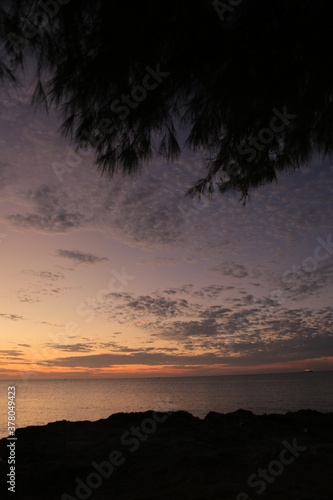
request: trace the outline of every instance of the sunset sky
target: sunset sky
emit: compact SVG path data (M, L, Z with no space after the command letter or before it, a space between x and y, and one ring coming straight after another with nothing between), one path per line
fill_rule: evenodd
M256 190L244 208L238 196L219 196L200 202L185 197L186 190L201 176L204 155L186 151L179 161L171 163L156 159L134 178L117 176L111 181L96 171L90 152L77 156L58 132L60 121L55 114L33 109L29 104L31 89L1 90L0 229L1 281L0 312L0 375L1 379L77 377L208 375L333 369L333 244L332 161L317 159L303 171L280 175L278 183Z

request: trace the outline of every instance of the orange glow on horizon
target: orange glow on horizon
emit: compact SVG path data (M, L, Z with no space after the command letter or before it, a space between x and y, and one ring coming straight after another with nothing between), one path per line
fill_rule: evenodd
M184 365L180 366L172 365L118 365L110 367L98 368L94 368L78 367L70 369L61 367L51 370L45 367L41 367L34 370L20 370L11 366L3 367L0 371L0 380L19 380L26 381L40 379L47 379L68 378L72 379L83 378L132 378L202 376L234 375L264 373L273 373L293 371L303 371L307 368L311 368L316 371L328 371L333 370L333 357L325 357L323 358L318 358L276 363L251 366L209 365Z

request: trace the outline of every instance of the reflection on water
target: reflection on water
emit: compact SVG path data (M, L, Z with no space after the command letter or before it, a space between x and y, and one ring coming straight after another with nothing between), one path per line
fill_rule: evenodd
M333 411L333 372L320 372L316 373L304 373L234 376L175 378L82 380L19 381L15 382L0 381L0 437L7 436L7 385L16 385L16 426L39 425L58 420L97 420L118 412L137 412L152 409L163 411L172 410L184 410L202 418L210 411L227 413L242 408L252 411L257 414L268 413L282 413L308 408L320 411Z

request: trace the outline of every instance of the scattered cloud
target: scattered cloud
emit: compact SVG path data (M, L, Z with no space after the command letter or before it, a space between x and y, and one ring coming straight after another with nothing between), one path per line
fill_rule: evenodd
M44 232L59 233L63 233L70 229L77 229L84 226L84 217L78 212L67 212L64 208L57 213L45 215L41 215L33 213L24 214L12 214L7 217L7 220L15 226L27 229L33 228L33 229Z
M287 312L279 319L271 318L266 320L260 329L252 329L248 323L246 331L239 329L233 332L232 340L223 330L225 326L213 320L179 322L175 321L167 327L163 333L170 341L187 339L181 345L158 349L150 348L141 348L135 349L127 347L111 348L112 353L102 353L80 356L73 356L40 361L40 364L46 366L105 368L117 365L127 365L136 364L174 366L189 365L197 366L202 364L209 365L242 366L255 366L259 364L294 361L301 359L312 359L323 358L333 354L333 339L332 328L333 310L326 311L327 317L319 331L314 324L325 311L318 311L318 315L310 321L302 321L302 311L295 311L291 314ZM194 349L201 349L202 353L193 353Z
M46 347L51 347L58 350L66 352L90 352L94 350L93 346L90 346L84 343L68 344L52 343L48 343L47 342Z
M85 241L85 232L92 229L99 231L117 245L125 243L135 264L154 270L153 285L149 290L150 275L141 291L137 283L124 292L104 295L105 300L88 303L98 317L116 329L121 325L134 327L144 335L137 348L112 342L126 337L126 330L110 332L110 340L77 338L73 344L47 343L62 355L70 357L46 361L51 366L102 366L137 363L177 365L222 363L240 365L296 359L302 356L329 356L332 352L332 331L333 321L329 290L333 277L332 257L320 263L314 272L303 272L301 278L294 273L289 284L281 279L284 272L313 254L317 239L331 233L333 216L332 192L333 180L330 162L315 161L309 170L279 175L279 182L255 191L244 209L236 197L215 195L213 200L200 202L184 196L186 191L202 174L202 155L186 152L180 161L167 163L155 161L138 175L128 178L117 174L110 180L91 167L91 158L83 158L79 169L67 170L61 183L52 168L52 161L64 162L67 152L65 142L58 141L56 121L50 126L50 118L40 118L37 125L27 120L29 95L25 104L9 98L1 116L10 126L4 127L3 136L10 148L3 148L4 163L0 163L0 187L4 202L6 230L19 239L20 233L36 231L57 238L57 254L69 268L29 269L35 266L29 262L23 276L26 283L11 284L21 307L34 311L34 303L48 300L56 302L70 286L59 286L79 264L96 264L109 261L107 257L98 256L98 243L90 254L74 249L61 249L62 245L71 247L76 232L80 231L80 241ZM22 315L1 312L0 318L13 321L26 320ZM29 320L32 324L51 325L42 318ZM15 350L0 353L18 358ZM162 272L164 267L169 274L166 282Z
M57 255L61 257L67 258L79 263L92 264L100 263L103 262L107 262L109 259L106 257L99 257L95 255L88 253L82 252L78 250L70 250L58 249L57 251Z
M153 340L168 341L170 347L181 347L184 353L198 350L211 353L218 357L228 358L230 362L243 360L253 364L263 362L265 355L268 361L296 359L300 354L311 358L311 351L317 358L333 351L333 308L328 307L316 309L304 307L283 307L268 295L256 296L239 287L226 287L218 285L199 287L190 284L184 286L160 290L148 295L142 295L126 292L110 294L112 300L99 304L98 313L104 315L109 321L135 325ZM112 343L105 347L115 348ZM185 294L187 298L182 298L181 294ZM121 352L131 352L130 349Z
M225 276L230 276L234 278L243 278L248 276L248 272L246 268L241 264L238 264L234 262L229 262L231 263L221 263L219 266L211 268L211 271L216 271L221 274Z
M318 262L318 267L308 272L298 264L298 265L295 264L289 268L277 277L271 279L280 296L279 299L282 302L288 301L297 302L316 296L324 290L326 286L331 284L333 281L333 264L332 259L323 263ZM296 271L292 271L293 267L297 269Z
M64 274L60 272L41 271L31 270L27 269L29 270L23 270L22 272L25 274L29 275L48 280L55 281L65 278Z
M17 361L18 360L24 359L23 352L19 350L0 350L0 359L7 362L11 360Z
M10 220L16 224L27 228L31 227L38 230L48 232L62 233L72 229L76 229L84 226L87 222L86 218L78 206L73 205L69 190L60 190L55 186L43 184L34 189L31 189L27 192L26 197L35 210L34 213L29 213L24 215L18 214L10 216Z
M54 296L58 296L66 291L73 290L77 290L78 287L73 287L69 286L65 287L58 287L54 286L51 281L51 285L46 283L43 287L39 283L35 284L30 284L23 288L16 290L16 299L24 303L28 303L32 304L40 302L47 297Z
M4 319L13 320L11 321L23 320L24 318L23 316L15 314L1 313L0 312L0 317L2 317Z
M186 299L181 299L173 300L168 298L162 297L155 297L147 295L145 296L139 296L132 300L127 303L127 308L137 313L147 315L145 314L155 315L161 317L173 317L176 315L182 315L184 311L188 308L188 303Z

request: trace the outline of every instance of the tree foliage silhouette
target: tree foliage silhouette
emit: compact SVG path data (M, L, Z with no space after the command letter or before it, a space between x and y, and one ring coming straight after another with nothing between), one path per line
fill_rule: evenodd
M240 1L170 0L127 0L17 0L14 6L1 8L1 33L4 48L0 71L1 79L14 81L32 58L36 61L36 86L33 100L34 104L55 105L61 111L63 122L61 129L79 148L93 147L97 166L110 175L119 170L130 175L135 172L156 155L161 155L169 160L180 157L181 149L176 133L183 128L188 133L186 146L205 153L204 176L189 191L191 195L221 191L239 191L245 201L250 190L275 180L277 172L295 169L308 162L316 152L325 155L332 153L333 104L332 100L333 62L331 58L333 3L321 0L247 0ZM153 86L152 72L158 75Z

